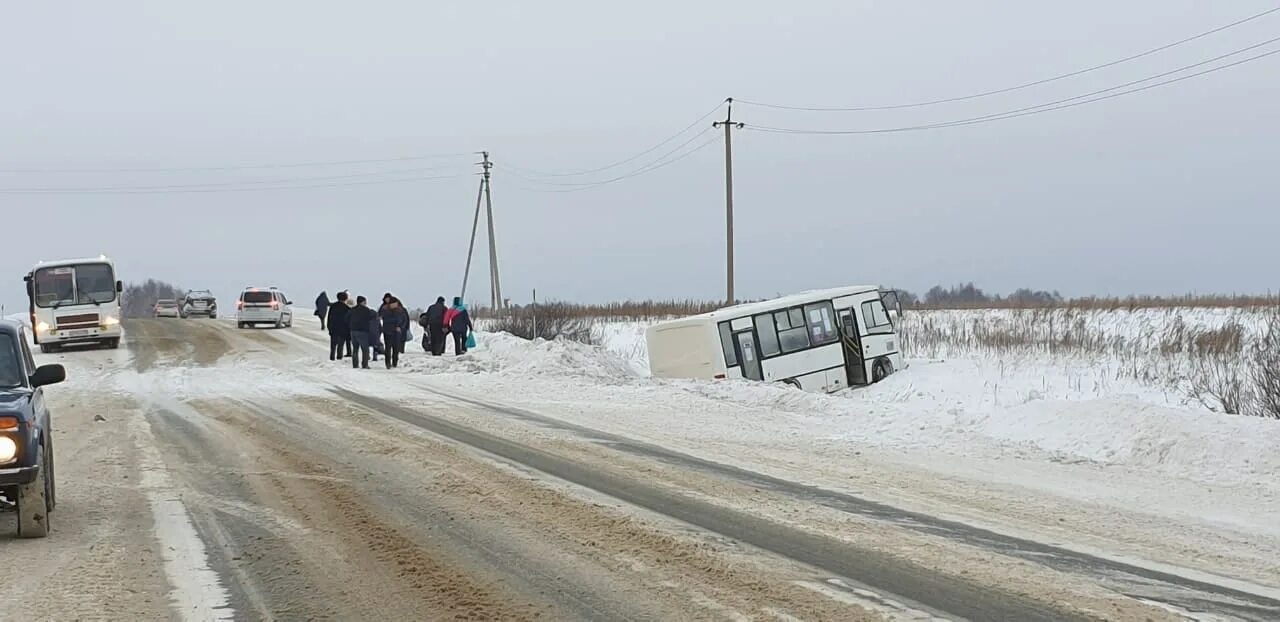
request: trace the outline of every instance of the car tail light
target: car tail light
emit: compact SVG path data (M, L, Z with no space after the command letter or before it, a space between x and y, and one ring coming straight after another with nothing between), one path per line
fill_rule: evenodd
M243 300L237 300L237 309L243 309L244 305L244 304Z
M274 309L279 309L279 302L277 301L273 301L270 306Z

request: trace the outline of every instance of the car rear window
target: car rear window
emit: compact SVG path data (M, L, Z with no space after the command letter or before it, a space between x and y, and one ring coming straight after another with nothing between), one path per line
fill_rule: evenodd
M268 303L272 301L272 294L268 291L247 291L242 293L242 300L247 303Z

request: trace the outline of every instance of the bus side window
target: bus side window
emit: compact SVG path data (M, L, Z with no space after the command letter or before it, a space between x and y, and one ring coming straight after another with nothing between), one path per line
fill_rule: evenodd
M755 330L761 355L766 358L777 355L781 353L779 345L777 330L774 320L774 316L770 314L762 314L754 317Z

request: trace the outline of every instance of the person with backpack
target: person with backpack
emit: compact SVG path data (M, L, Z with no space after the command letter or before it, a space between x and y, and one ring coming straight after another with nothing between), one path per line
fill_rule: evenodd
M370 330L372 321L376 316L372 310L367 306L367 299L363 296L358 296L356 306L349 311L348 318L352 343L359 350L352 350L352 368L369 369L371 338Z
M455 348L455 357L466 353L468 337L473 328L469 313L461 297L454 297L453 305L445 314L445 324L453 335Z
M445 322L445 317L447 310L444 297L440 296L424 313L425 321L424 327L431 345L430 351L433 356L439 356L444 354L446 347L446 338L447 330Z
M409 328L410 319L408 313L397 298L392 297L379 313L382 323L382 330L385 348L384 363L388 369L398 367L399 355L403 351L405 336Z
M349 314L351 310L347 303L348 293L344 291L337 294L337 300L329 306L327 314L328 328L330 339L330 361L336 360L345 357L344 348L347 354L351 353L351 336L349 320Z

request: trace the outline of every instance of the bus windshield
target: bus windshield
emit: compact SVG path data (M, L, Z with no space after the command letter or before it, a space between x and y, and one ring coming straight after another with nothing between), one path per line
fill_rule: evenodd
M116 291L112 267L108 264L93 263L73 266L62 266L37 269L33 281L33 296L36 306L44 308L76 304L100 304L115 301Z

